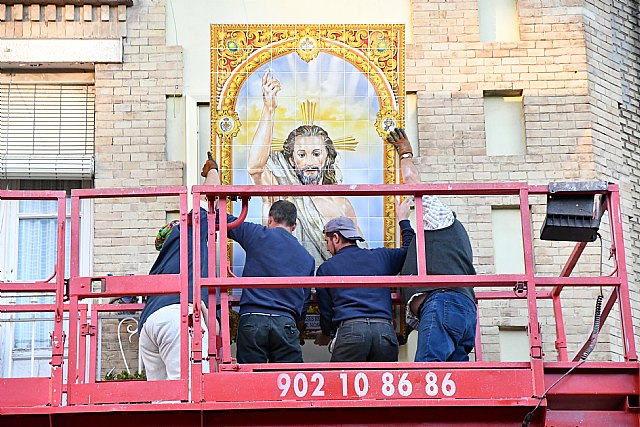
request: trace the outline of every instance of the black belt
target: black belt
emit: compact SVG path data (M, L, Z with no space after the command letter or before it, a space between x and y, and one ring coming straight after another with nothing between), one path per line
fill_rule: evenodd
M340 326L342 326L353 323L368 323L366 324L378 323L391 324L391 321L389 319L379 318L374 318L360 317L358 318L354 318L345 320L340 323Z

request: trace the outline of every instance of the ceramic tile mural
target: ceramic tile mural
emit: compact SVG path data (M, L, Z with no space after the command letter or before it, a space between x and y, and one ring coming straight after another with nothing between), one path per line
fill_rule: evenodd
M282 185L394 183L398 180L394 151L381 138L387 130L404 124L404 25L211 25L212 150L220 161L223 183L237 185L250 184ZM328 256L321 230L327 220L340 215L354 217L370 247L394 246L396 233L393 198L302 197L295 200L299 213L298 237L319 263ZM271 201L251 199L248 220L260 223L266 217ZM243 262L234 259L235 266Z

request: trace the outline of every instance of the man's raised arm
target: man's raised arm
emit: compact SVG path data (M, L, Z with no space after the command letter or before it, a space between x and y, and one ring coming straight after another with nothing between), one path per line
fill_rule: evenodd
M387 141L393 145L396 149L400 158L400 164L401 172L404 182L408 184L416 184L420 183L419 171L413 162L413 154L411 145L403 128L397 128L390 132Z
M400 158L400 163L401 173L405 183L410 184L420 184L420 179L418 170L413 161L413 154L411 145L403 128L396 128L388 134L387 141L394 146ZM449 206L442 202L437 196L429 195L424 195L422 201L424 210L423 214L424 230L438 230L449 226L454 222L455 215Z
M270 76L270 71L267 71L262 78L263 108L258 125L249 149L248 164L248 171L255 185L269 185L276 184L273 175L266 166L271 150L275 112L277 107L277 93L280 89L280 82L275 78Z

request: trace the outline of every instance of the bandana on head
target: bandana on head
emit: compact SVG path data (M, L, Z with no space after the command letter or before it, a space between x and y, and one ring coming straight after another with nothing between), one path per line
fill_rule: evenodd
M169 236L174 227L179 224L179 220L173 220L162 227L158 232L156 236L155 242L155 246L156 250L160 251L164 243Z

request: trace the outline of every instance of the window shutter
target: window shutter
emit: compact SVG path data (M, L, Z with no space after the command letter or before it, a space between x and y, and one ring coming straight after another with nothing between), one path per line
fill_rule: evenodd
M91 179L94 171L94 117L95 89L93 85L83 84L46 84L4 83L0 84L0 179Z

